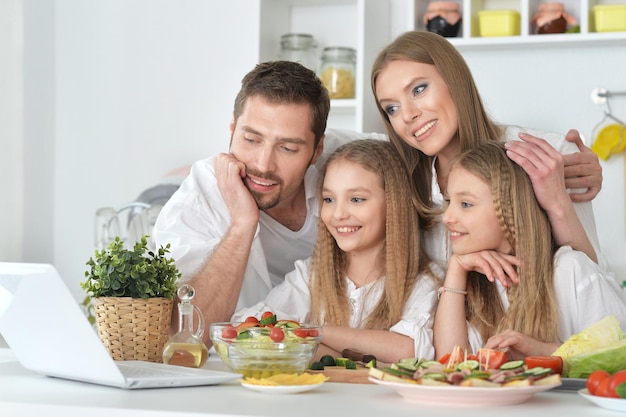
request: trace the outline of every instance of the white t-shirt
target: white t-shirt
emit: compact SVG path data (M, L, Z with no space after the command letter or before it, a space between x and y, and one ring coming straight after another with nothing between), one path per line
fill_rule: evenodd
M621 290L614 278L595 263L582 252L573 250L570 246L562 246L556 253L554 259L554 289L559 317L559 340L563 342L572 335L586 328L609 315L614 315L620 323L622 329L626 331L626 304L622 296ZM484 345L478 329L468 326L468 335L471 346L474 352ZM508 309L508 301L505 289L497 282L504 307Z
M310 292L309 288L310 276L310 259L295 262L296 269L287 275L284 282L272 289L264 301L258 303L251 307L239 310L232 316L231 321L244 321L247 316L259 316L265 311L273 311L279 318L306 322L310 321ZM391 327L390 331L409 336L414 340L415 352L415 357L433 358L434 354L432 330L437 301L436 289L440 286L435 280L428 276L420 276L417 281L403 311L402 319ZM374 309L379 301L384 289L384 277L358 288L354 284L350 279L346 277L349 298L351 305L350 328L361 328L364 324L366 318ZM433 263L431 267L439 279L443 278L443 271Z

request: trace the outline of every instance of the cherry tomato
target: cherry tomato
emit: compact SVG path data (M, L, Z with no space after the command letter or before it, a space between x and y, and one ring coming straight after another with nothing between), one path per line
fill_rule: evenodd
M270 331L270 339L275 342L281 342L285 337L284 331L281 328L277 327L273 327Z
M307 331L309 337L316 337L320 334L319 333L317 329L309 329L308 332Z
M609 394L611 397L618 398L620 397L616 391L617 387L621 384L626 382L626 370L618 371L610 377L608 388Z
M245 323L251 323L258 324L259 322L259 321L256 317L252 316L249 316L245 319Z
M245 322L238 324L236 328L237 332L240 332L246 329L253 327L257 327L258 324L251 322Z
M266 311L262 314L261 319L265 319L270 318L275 315L274 314L274 313L270 311Z
M300 328L296 328L293 332L295 336L302 338L306 338L308 335L308 331L305 329Z
M596 389L595 394L597 396L606 397L610 397L609 389L610 377L601 380L599 384Z
M480 348L477 354L481 369L499 369L501 365L507 361L506 354L504 351L492 349L484 348Z
M525 364L529 369L537 367L550 368L554 371L552 373L561 374L563 370L563 359L559 356L529 356L524 359Z
M596 393L601 381L610 377L610 375L607 371L601 370L596 370L589 375L586 381L586 387L591 395L597 395Z
M451 368L465 360L467 356L465 351L460 346L456 346L451 353L448 353L441 357L438 361L445 366Z
M224 339L233 339L237 337L238 333L236 329L231 325L227 325L229 326L224 327L220 336Z

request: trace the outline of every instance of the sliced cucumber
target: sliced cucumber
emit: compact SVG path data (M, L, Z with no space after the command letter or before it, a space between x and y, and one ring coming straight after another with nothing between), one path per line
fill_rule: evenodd
M336 366L340 366L345 367L349 360L348 358L340 357L339 357L335 359L336 365Z
M395 364L399 370L400 369L408 371L413 372L417 371L417 367L415 365L408 363L399 362L395 363Z
M421 376L422 379L441 380L445 382L446 378L445 374L436 372L430 372L432 373L427 373Z
M523 374L523 375L535 377L540 377L545 376L553 372L551 368L537 367L526 370Z
M524 366L524 361L520 360L513 360L515 361L511 361L507 362L500 366L499 370L514 370L520 368Z
M432 360L430 361L425 361L419 364L420 368L425 369L427 369L431 367L441 365L441 363L437 361Z
M475 360L465 360L457 365L456 369L459 370L466 369L473 370L477 370L479 367L479 362Z

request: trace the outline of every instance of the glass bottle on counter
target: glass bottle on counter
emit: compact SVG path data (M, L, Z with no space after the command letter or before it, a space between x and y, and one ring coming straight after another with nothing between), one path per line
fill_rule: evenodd
M281 50L279 55L279 59L288 61L299 62L311 70L316 71L318 66L317 43L312 35L308 34L294 33L289 33L281 36Z
M355 98L355 81L356 53L355 49L346 47L325 47L322 54L320 73L320 79L329 92L330 99Z
M176 293L181 301L178 305L179 313L179 331L166 343L163 353L163 362L167 364L197 368L201 367L206 363L209 354L206 346L202 341L202 335L204 331L204 320L199 308L191 303L191 301L195 295L195 291L193 287L187 284L182 284ZM194 311L197 312L199 321L198 328L195 333L193 329L193 321Z

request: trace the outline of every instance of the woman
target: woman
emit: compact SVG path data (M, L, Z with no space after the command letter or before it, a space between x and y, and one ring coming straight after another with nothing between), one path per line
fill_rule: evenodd
M439 220L446 188L450 161L457 155L485 141L503 139L509 141L521 138L509 147L508 156L522 166L529 175L541 206L547 211L558 244L571 246L586 253L593 260L598 260L599 248L592 208L590 202L574 204L575 209L563 209L571 206L567 202L554 198L563 185L581 185L575 181L564 181L563 158L545 141L533 136L542 136L555 142L561 142L559 148L562 154L574 153L578 148L561 137L549 137L547 132L524 133L520 128L499 126L488 117L468 66L458 51L443 37L427 31L411 31L403 34L380 52L373 66L371 80L373 92L391 142L396 146L417 187L416 206L424 219L424 227L434 230L428 234L427 248L433 259L445 265L449 256L448 242L445 229ZM572 194L572 200L579 199Z

